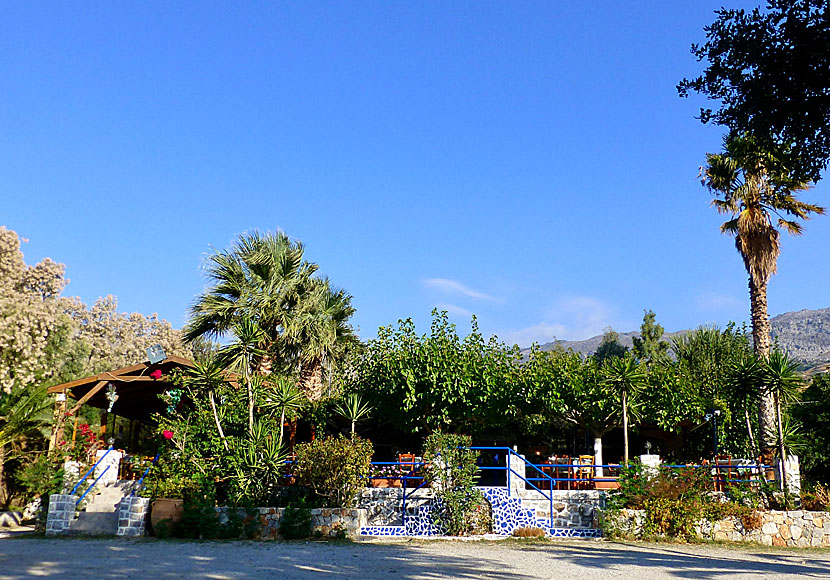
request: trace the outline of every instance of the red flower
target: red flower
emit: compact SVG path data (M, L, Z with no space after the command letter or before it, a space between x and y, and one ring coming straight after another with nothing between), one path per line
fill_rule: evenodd
M170 439L173 437L173 432L169 430L164 430L162 434L164 438L169 440Z
M162 373L161 369L157 369L153 371L149 375L152 379L156 380L160 379L162 377Z

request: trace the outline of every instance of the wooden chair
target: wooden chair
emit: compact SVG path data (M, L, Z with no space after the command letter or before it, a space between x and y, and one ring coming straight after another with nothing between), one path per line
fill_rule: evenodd
M731 483L731 479L733 474L732 465L732 459L731 455L719 455L714 457L715 485L715 491L724 491Z
M580 489L587 489L591 487L594 477L594 455L580 455L577 462L576 477Z

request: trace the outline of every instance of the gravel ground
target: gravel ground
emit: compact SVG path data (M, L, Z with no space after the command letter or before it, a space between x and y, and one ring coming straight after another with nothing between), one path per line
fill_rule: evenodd
M659 579L770 578L830 578L830 550L776 550L760 548L727 548L711 545L627 544L599 541L538 543L446 541L389 543L366 542L346 543L204 542L98 539L50 539L17 537L0 539L0 580L35 578L158 578L232 580L260 578L333 579L440 579L444 578L485 579L577 578L584 580L615 578Z

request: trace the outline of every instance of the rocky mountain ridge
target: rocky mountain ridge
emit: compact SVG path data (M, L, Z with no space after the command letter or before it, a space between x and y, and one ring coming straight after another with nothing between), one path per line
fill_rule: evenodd
M801 362L805 368L816 368L830 365L830 308L814 310L802 310L780 314L770 319L773 337L782 349ZM545 343L539 347L543 350L551 350L560 347L587 355L595 352L603 337L599 335L582 341L556 341ZM640 335L639 331L619 333L620 342L629 348L633 345L633 337ZM689 329L676 332L666 332L663 337L668 340L675 336L689 332Z

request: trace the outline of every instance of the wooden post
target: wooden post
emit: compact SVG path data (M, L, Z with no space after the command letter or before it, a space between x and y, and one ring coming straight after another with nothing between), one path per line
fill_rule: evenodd
M66 393L59 393L55 402L53 419L53 427L49 443L49 453L52 454L58 449L64 437L64 427L66 418L67 402Z

